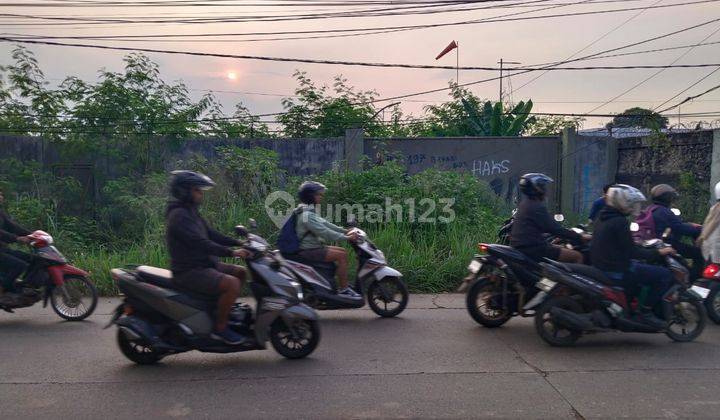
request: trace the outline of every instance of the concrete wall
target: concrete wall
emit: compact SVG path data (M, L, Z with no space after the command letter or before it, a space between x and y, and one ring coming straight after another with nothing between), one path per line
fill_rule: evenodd
M466 171L489 183L496 193L510 201L518 195L518 180L520 175L530 172L543 172L554 178L559 179L560 140L556 137L508 138L480 137L476 138L428 138L406 139L365 139L365 153L369 159L376 160L383 155L400 154L410 175L431 168L450 170ZM557 203L557 188L552 188L550 195L552 204Z

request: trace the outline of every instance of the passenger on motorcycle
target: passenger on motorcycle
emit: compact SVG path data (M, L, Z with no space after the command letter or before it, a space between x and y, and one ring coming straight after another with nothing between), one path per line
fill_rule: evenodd
M720 263L720 181L715 186L714 191L716 202L710 210L703 224L702 231L696 243L702 250L703 256L707 262Z
M661 184L651 188L651 198L656 207L652 213L654 221L657 238L661 238L667 228L671 228L671 235L667 241L677 250L680 255L693 261L692 268L690 273L691 279L695 279L700 278L704 265L704 259L700 247L682 242L683 237L688 237L695 241L701 233L702 226L696 224L683 222L681 218L672 212L670 208L672 204L679 196L676 190L672 187L666 184Z
M302 258L313 261L331 262L336 265L339 288L339 293L345 295L353 297L360 296L349 286L348 273L348 252L342 247L324 245L326 242L345 241L355 241L359 238L355 233L333 224L318 215L315 210L315 206L320 204L326 191L326 187L320 183L312 181L305 181L299 188L298 197L301 202L297 210L300 212L297 217L296 228L297 237L301 239L298 254Z
M32 241L28 236L31 232L18 224L4 211L0 208L0 271L2 274L0 294L0 299L9 304L12 304L21 297L16 294L15 280L26 271L32 258L31 254L7 248L9 244L16 243L28 244ZM0 207L4 202L4 195L0 190Z
M606 197L608 189L612 186L612 184L608 184L603 187L603 195L594 201L591 208L588 219L591 224L597 219L597 217L605 206L606 204Z
M172 172L170 187L172 198L166 209L166 240L169 252L173 283L180 289L206 295L218 297L216 323L212 337L228 344L241 344L245 338L226 327L232 307L240 293L247 272L243 267L220 262L218 257L232 257L245 258L249 255L248 251L242 249L234 250L230 247L240 245L239 241L224 235L210 227L199 213L198 208L203 201L205 191L213 187L215 183L208 177L200 173L180 170Z
M550 244L546 241L545 234L567 238L576 241L586 241L590 240L590 235L581 235L568 229L563 228L549 213L544 203L548 185L554 181L544 174L536 173L524 174L520 179L519 186L523 196L518 208L510 236L510 245L534 260L539 261L546 258L563 262L583 264L583 256L580 252Z
M613 185L607 192L607 205L601 212L596 222L590 250L592 265L603 271L620 286L625 288L629 295L636 293L640 287L646 286L651 290L640 309L638 316L642 321L660 328L664 327L665 322L654 315L652 311L653 306L658 303L665 291L671 286L673 280L671 271L664 267L638 262L634 260L651 260L677 253L673 248L669 247L658 250L654 248L650 249L640 247L634 242L627 217L639 214L642 203L647 199L637 188L625 185Z

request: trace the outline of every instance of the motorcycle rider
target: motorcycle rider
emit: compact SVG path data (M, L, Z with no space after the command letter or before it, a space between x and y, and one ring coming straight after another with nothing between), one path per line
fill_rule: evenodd
M702 250L704 259L709 262L716 263L720 263L720 181L714 187L715 197L717 201L711 208L703 224L702 231L696 243Z
M612 184L608 184L603 187L603 195L594 201L591 208L588 219L590 223L594 222L599 214L606 204L606 197L608 189L612 186Z
M651 190L651 196L653 203L658 206L652 213L657 237L661 239L666 229L671 228L671 234L667 241L685 258L691 259L693 262L690 274L692 279L700 278L704 265L704 260L701 249L696 246L688 244L682 242L683 237L690 237L694 242L701 233L702 226L695 224L683 222L681 218L672 212L670 208L672 204L679 196L678 192L672 187L666 184L660 184L655 186Z
M673 280L672 273L666 267L641 263L634 260L651 260L668 255L673 255L677 252L671 247L661 249L643 248L635 244L630 228L630 224L627 218L639 214L642 203L646 201L645 197L637 188L620 184L611 186L607 193L607 202L597 219L590 249L592 265L606 273L609 278L617 282L630 293L634 293L639 287L646 286L651 290L637 315L640 320L657 328L664 328L667 323L654 315L652 309L660 300L663 294L671 285Z
M15 281L21 274L25 272L32 258L31 254L7 248L9 244L16 243L28 244L32 241L28 236L31 232L17 223L4 211L0 207L0 270L3 274L2 278L0 294L0 299L4 303L9 304L13 304L21 297L16 294ZM4 204L4 196L2 191L0 191L0 206Z
M554 245L548 244L543 235L549 234L566 238L576 241L586 241L590 240L590 235L581 235L563 227L550 215L544 203L548 185L554 181L546 175L539 173L527 173L520 178L519 187L523 195L517 211L510 235L510 245L536 261L546 258L563 262L583 264L583 256L580 252Z
M199 214L198 207L203 202L204 192L212 188L215 184L208 176L197 172L182 170L172 172L170 183L171 200L166 208L166 240L171 260L172 282L180 289L213 296L218 296L216 322L212 337L231 345L240 344L245 340L243 336L226 327L232 307L240 293L247 272L243 267L220 262L218 257L228 257L245 258L249 256L249 252L243 249L234 250L230 247L240 245L239 241L214 230Z
M306 181L301 184L298 191L298 197L301 203L298 207L299 213L296 224L296 233L300 241L298 255L305 259L313 261L332 262L337 266L337 276L340 294L355 298L359 296L349 285L348 274L348 252L342 247L324 245L325 243L345 240L353 242L358 239L358 235L331 223L317 214L314 207L320 204L326 192L326 188L323 184L313 181Z

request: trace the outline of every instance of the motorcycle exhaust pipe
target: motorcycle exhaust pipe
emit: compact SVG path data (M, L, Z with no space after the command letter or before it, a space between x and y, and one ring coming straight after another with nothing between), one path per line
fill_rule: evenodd
M582 331L594 330L596 327L588 315L587 317L561 308L554 307L550 311L553 318L553 321L571 330Z

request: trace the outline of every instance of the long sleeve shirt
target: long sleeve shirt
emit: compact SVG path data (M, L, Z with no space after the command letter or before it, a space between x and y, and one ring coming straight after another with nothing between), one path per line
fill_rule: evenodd
M32 234L29 230L21 226L12 219L8 214L1 210L0 211L0 248L5 246L8 244L17 242L17 238L20 236L26 236Z
M328 242L335 242L345 240L346 229L336 225L326 220L317 214L314 206L302 204L298 207L303 211L297 215L296 230L297 235L300 240L300 249L312 249L322 247Z

